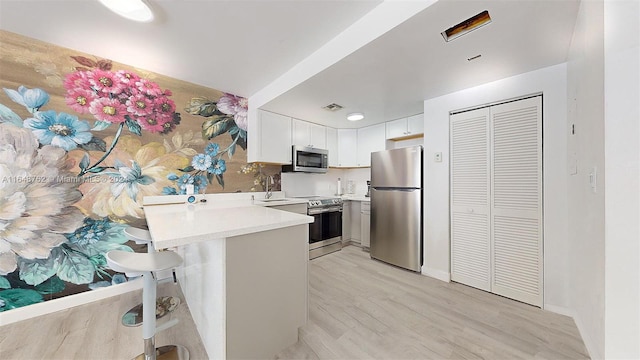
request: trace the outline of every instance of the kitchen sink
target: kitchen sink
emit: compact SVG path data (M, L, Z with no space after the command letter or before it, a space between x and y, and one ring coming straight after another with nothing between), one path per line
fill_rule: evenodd
M265 202L271 202L286 201L290 201L290 199L284 198L278 198L276 199L259 199L256 201Z

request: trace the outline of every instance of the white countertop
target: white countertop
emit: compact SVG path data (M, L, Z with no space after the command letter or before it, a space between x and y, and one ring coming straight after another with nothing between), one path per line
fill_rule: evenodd
M345 201L355 201L370 202L370 197L365 197L364 195L356 194L344 194L340 197Z
M292 204L286 201L275 201L259 207L256 199L256 206L244 201L213 202L190 204L174 204L148 205L144 207L147 223L157 249L179 246L197 242L224 238L292 226L305 224L313 222L313 217L269 208L268 206ZM300 203L298 199L292 199L296 203Z
M260 199L256 198L254 201L254 205L269 207L276 206L286 205L303 204L307 204L308 200L307 199L293 198L280 198L264 199Z

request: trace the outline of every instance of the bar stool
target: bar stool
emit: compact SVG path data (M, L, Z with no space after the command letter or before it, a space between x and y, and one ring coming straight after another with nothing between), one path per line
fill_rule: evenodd
M147 253L153 253L155 250L149 230L132 227L131 226L124 229L124 233L127 239L133 241L137 244L147 244ZM156 319L159 319L172 312L180 303L180 298L169 296L161 296L156 299ZM143 321L143 305L140 303L128 310L122 317L121 323L125 326L132 327L141 325ZM157 312L159 306L163 310L159 313Z
M189 353L185 347L177 345L169 345L155 348L155 334L176 324L178 320L174 319L156 328L155 309L154 305L156 298L156 282L154 274L156 272L175 268L182 263L182 258L173 251L165 251L149 253L140 253L112 250L106 253L107 263L112 270L123 272L128 276L143 276L143 316L145 320L142 325L144 344L144 353L137 356L134 360L181 359L189 360Z

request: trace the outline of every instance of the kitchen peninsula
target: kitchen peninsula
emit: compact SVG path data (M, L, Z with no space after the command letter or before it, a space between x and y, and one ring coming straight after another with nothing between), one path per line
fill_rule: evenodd
M150 205L159 197L145 198L145 215L157 249L174 248L184 259L183 267L178 270L178 281L209 357L213 359L254 358L270 358L298 340L298 328L306 323L308 315L308 223L313 221L313 217L254 205L250 199L223 201L213 195L207 195L207 201L188 204L185 196L161 196L163 204Z

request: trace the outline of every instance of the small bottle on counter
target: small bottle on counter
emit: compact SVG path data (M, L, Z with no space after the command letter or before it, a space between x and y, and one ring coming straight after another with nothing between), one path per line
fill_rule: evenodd
M340 196L341 194L342 196L342 189L341 182L341 178L338 178L337 182L337 186L336 195Z

